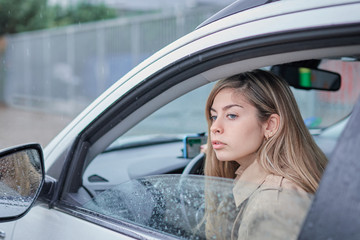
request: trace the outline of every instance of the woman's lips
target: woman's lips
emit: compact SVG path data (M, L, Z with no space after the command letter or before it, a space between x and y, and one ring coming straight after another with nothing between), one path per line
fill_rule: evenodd
M223 148L225 146L225 142L224 144L223 142L214 140L214 141L211 142L213 147L213 149L217 150Z

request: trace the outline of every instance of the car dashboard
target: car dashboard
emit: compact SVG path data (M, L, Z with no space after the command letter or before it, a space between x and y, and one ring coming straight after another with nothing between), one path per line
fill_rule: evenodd
M150 144L146 146L123 148L125 149L106 151L100 154L92 161L86 169L83 175L83 186L94 195L125 182L130 180L152 175L169 174L181 174L184 169L191 159L185 158L182 156L183 142L180 138L179 141L156 144Z

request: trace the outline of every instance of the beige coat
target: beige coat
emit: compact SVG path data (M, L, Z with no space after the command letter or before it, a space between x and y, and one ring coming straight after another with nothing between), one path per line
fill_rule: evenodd
M253 240L262 239L296 239L308 210L310 206L312 197L290 180L280 176L269 174L262 169L256 161L249 166L245 170L240 167L237 171L238 176L235 181L235 185L233 191L235 203L239 210L231 231L231 239L237 239L242 240L249 239Z

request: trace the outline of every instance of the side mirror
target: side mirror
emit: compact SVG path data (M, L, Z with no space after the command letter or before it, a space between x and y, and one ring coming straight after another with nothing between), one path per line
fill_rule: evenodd
M0 153L0 222L15 220L25 215L30 209L36 200L43 185L45 176L43 156L41 146L37 144L30 144L5 150Z
M271 67L271 71L287 81L289 85L295 88L308 90L312 89L330 91L336 91L340 89L341 83L341 76L337 73L324 70L320 69L316 69L305 67L294 66L288 65L279 65Z

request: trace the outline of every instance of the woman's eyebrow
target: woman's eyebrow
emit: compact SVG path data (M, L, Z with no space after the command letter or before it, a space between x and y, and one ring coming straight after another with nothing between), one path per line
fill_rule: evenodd
M242 108L244 107L238 104L231 104L229 105L228 105L224 107L223 106L223 110L227 110L233 107L238 107Z
M222 108L223 111L227 110L233 107L238 107L242 108L244 107L238 104L229 104L231 105L227 105ZM210 111L217 112L214 108L212 108L211 106Z

